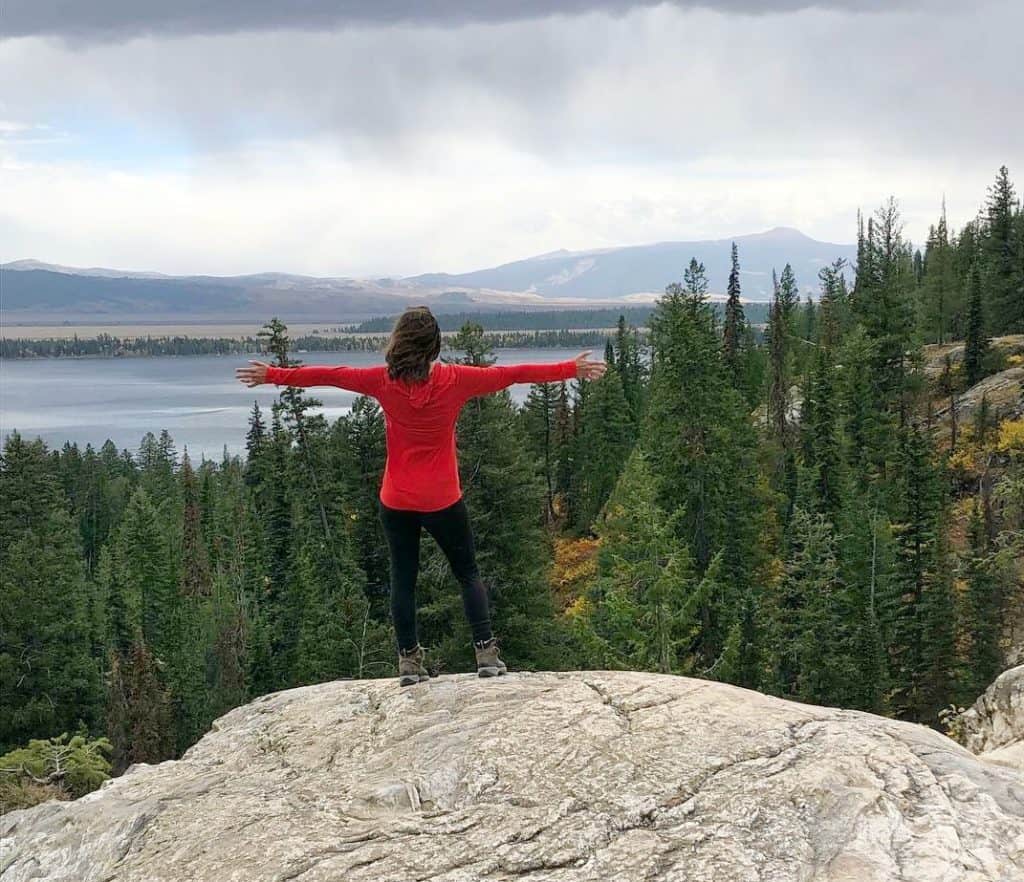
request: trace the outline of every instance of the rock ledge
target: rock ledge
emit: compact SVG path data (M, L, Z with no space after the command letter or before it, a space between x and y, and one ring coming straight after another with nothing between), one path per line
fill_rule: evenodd
M75 803L51 803L0 817L0 874L5 882L44 879L63 882L238 882L434 880L438 882L624 880L803 880L944 880L1024 880L1024 774L984 761L934 730L858 712L788 702L736 687L696 679L632 672L510 674L494 681L456 674L401 691L394 680L332 682L268 695L228 713L179 761L137 766Z

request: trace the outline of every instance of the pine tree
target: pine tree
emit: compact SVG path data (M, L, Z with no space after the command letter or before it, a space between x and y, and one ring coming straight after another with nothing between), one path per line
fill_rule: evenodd
M301 611L298 598L289 589L295 554L293 535L299 513L294 502L293 473L294 455L292 437L284 427L279 410L272 414L270 441L265 454L267 467L277 480L265 482L256 493L255 500L263 528L267 579L260 605L274 666L274 681L279 689L290 682Z
M589 382L592 390L578 416L578 444L585 455L581 457L576 470L577 484L577 508L575 514L579 526L587 527L595 520L617 481L634 442L634 430L618 369L610 368L601 379Z
M1022 269L1015 239L1015 211L1017 203L1007 166L1000 167L995 183L990 187L986 206L985 231L982 241L986 265L986 279L991 301L989 316L991 332L995 335L1024 332L1024 289L1020 288Z
M7 437L0 458L0 593L4 599L0 606L0 687L4 711L0 716L0 754L33 738L47 738L60 731L77 729L79 720L92 727L100 716L101 704L98 662L93 655L93 630L90 613L91 592L86 582L79 534L45 444L38 439L27 443L16 431Z
M557 405L558 385L554 383L539 383L531 386L523 411L524 426L529 442L530 449L538 464L538 471L544 483L545 489L545 519L549 524L555 520L556 514L554 504L556 482L555 471L555 445L554 430L555 410Z
M797 333L795 324L800 303L799 288L796 277L791 265L787 263L784 267L777 286L778 294L783 318L787 325L791 334Z
M113 651L110 658L107 691L107 735L113 746L112 765L115 773L120 773L134 763L157 763L175 756L173 737L174 726L172 713L171 698L163 682L158 663L143 641L136 640L125 655Z
M930 711L925 679L935 660L931 658L933 635L929 629L936 623L929 613L928 606L936 591L937 574L940 566L939 541L940 492L935 469L931 461L931 444L922 431L914 426L908 426L900 433L896 496L896 519L892 527L895 540L896 558L891 590L886 612L891 624L890 658L894 682L893 706L898 715L920 720Z
M612 368L616 367L615 350L611 338L607 338L605 342L604 355L604 360L607 365Z
M968 531L968 549L962 566L966 587L964 602L963 629L967 647L961 674L960 694L968 701L985 690L1000 672L1002 659L999 644L999 636L1003 620L1003 613L998 579L993 571L995 550L989 536L979 499L974 497Z
M844 447L844 458L852 481L861 486L877 480L886 467L891 446L891 416L879 407L873 367L877 354L877 343L868 336L862 325L857 325L851 331L840 348L836 360L841 367L837 376L837 389Z
M176 593L168 566L167 540L162 525L145 489L140 486L132 496L115 538L109 565L105 570L108 598L117 612L111 621L111 640L113 645L126 653L132 642L141 639L154 646L162 647L168 623L173 613Z
M950 701L956 679L956 609L953 584L954 562L950 548L949 535L950 529L948 507L939 502L933 571L922 600L921 618L923 623L922 666L920 677L921 706L919 713L922 720L933 725L938 722L938 714Z
M320 400L306 395L300 387L286 387L282 391L274 412L282 415L284 424L294 437L302 469L299 474L307 489L302 495L312 507L318 517L324 540L329 546L334 543L329 512L328 498L321 486L321 465L318 461L314 434L316 428L324 428L323 418L319 417L311 421L307 412L323 404ZM276 366L283 367L298 366L301 362L290 357L290 340L285 323L275 317L257 334L269 352L274 355Z
M802 460L800 468L800 487L798 497L805 508L824 515L830 522L835 523L842 504L843 480L841 445L838 430L838 415L832 363L827 349L820 347L817 351L813 374L807 377L802 406L801 428L802 436Z
M973 386L984 377L984 360L989 343L983 311L981 275L979 263L976 261L970 276L970 287L968 299L968 314L964 355L964 370L967 386Z
M722 553L722 579L727 589L708 610L703 624L706 643L705 663L710 665L719 653L733 622L739 622L744 597L756 586L761 565L761 542L764 506L755 463L756 442L745 400L731 384L711 310L706 300L706 281L702 266L692 261L686 275L686 287L670 284L651 318L653 365L646 421L641 435L657 484L659 505L676 517L678 537L687 544L699 575L703 575L715 554Z
M948 401L948 407L950 434L950 440L949 449L951 453L956 449L958 436L958 416L956 391L958 386L954 378L951 356L947 353L943 359L943 370L939 377L936 388Z
M639 421L643 406L644 365L641 359L637 328L628 329L624 315L620 315L617 324L614 349L615 365L619 373L632 422L635 424Z
M217 579L210 602L207 675L209 686L208 712L211 719L215 719L233 708L245 703L249 699L248 678L248 644L249 628L245 613L245 598L240 596L233 590L236 586L222 579Z
M556 492L564 497L568 494L573 483L573 442L575 437L571 407L569 403L567 384L563 380L558 387L553 423L553 443L555 451L554 483Z
M886 651L889 623L883 620L884 607L883 598L886 594L892 558L889 524L882 511L876 488L866 484L854 485L848 483L841 514L836 531L838 553L839 577L845 586L848 603L851 638L849 649L853 673L838 695L844 705L878 713L885 711L885 697L889 691L889 678Z
M386 458L385 426L383 412L375 400L367 396L359 396L353 403L350 413L335 425L335 430L344 429L344 435L337 440L340 449L336 455L337 468L348 478L342 494L350 501L349 530L354 541L355 552L367 579L367 594L374 617L387 621L389 614L388 556L387 545L379 518L379 503L378 494Z
M294 683L299 684L318 682L345 677L360 677L368 673L361 665L361 629L367 614L367 602L365 596L365 576L355 563L351 549L341 549L340 579L339 569L329 558L322 542L310 536L299 552L295 574L295 590L302 599L302 615L295 659ZM382 648L385 642L383 633L374 633L375 642Z
M88 599L77 529L67 512L56 506L33 517L36 523L4 541L0 549L0 591L4 597L0 609L0 687L5 711L0 716L0 754L32 739L77 729L80 723L94 728L100 713L100 680L90 638ZM4 503L27 488L22 458L36 456L39 448L19 449L20 443L9 438L0 472Z
M212 591L212 576L210 571L207 548L204 539L202 527L202 517L197 480L186 452L182 464L180 474L183 502L182 536L180 558L181 563L180 570L179 593L182 597L195 599L208 597Z
M640 449L633 451L598 526L600 541L598 579L590 595L588 620L602 647L598 665L653 670L665 673L687 673L695 667L702 608L716 589L717 566L710 567L703 579L697 579L688 549L675 538L671 520L655 501L655 480Z
M173 440L167 431L163 430L158 438L150 432L146 434L140 444L138 461L140 470L140 481L152 501L161 509L173 503L176 498L174 474L177 464L177 454Z
M833 349L839 345L849 324L849 300L844 273L845 259L840 258L819 272L821 287L818 340L820 346L828 350Z
M745 322L744 310L740 298L740 291L738 251L734 241L731 250L731 268L728 282L723 333L722 356L734 387L741 390L745 389L745 354L743 345Z
M265 477L261 474L262 458L267 442L267 431L258 402L254 401L253 409L250 414L249 427L246 435L247 467L247 481L252 485L258 485Z
M810 342L815 341L818 335L819 331L818 311L814 301L808 295L803 308L801 335L803 340Z
M890 199L868 223L867 238L862 244L862 266L858 266L853 306L855 318L861 322L868 338L874 343L875 355L872 365L875 405L889 415L894 426L902 425L906 420L906 399L909 365L907 355L910 345L913 326L911 307L913 276L909 247L902 237L902 221L895 199Z
M732 683L738 680L743 663L743 629L741 621L736 621L730 627L721 652L704 674L718 681Z
M768 382L766 410L769 435L775 446L774 461L771 475L773 488L785 497L786 503L783 519L788 521L796 490L796 464L794 446L794 434L791 418L792 399L791 388L795 361L791 343L795 338L791 330L792 320L788 318L780 286L776 282L768 317L766 344L768 351Z
M995 421L987 393L983 393L973 416L972 427L976 443L983 447L988 443Z
M814 703L840 702L858 673L854 657L855 621L851 615L851 598L840 576L839 551L832 523L822 514L814 514L797 507L790 525L790 536L785 575L769 605L771 610L771 658L777 688L781 693Z
M213 581L207 625L208 666L207 675L210 692L210 716L215 717L248 699L251 694L252 670L266 663L266 659L256 657L268 647L255 645L253 621L257 618L265 584L265 565L262 528L254 510L245 467L238 457L228 457L211 476L211 502L204 512L204 522L209 524L209 564Z
M582 465L585 461L587 453L583 436L583 418L592 389L592 383L576 380L573 385L572 398L568 421L572 432L569 448L569 483L565 493L567 526L578 532L589 531L591 524L587 523L582 499L584 488Z
M942 344L949 339L957 309L956 285L953 262L953 246L950 241L946 212L945 198L943 199L941 216L937 225L930 229L924 261L925 271L920 290L921 325L925 328L926 341Z

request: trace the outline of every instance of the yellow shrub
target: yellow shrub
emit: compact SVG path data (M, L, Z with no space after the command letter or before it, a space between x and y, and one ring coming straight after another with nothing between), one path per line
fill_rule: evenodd
M550 575L550 583L563 608L571 607L596 576L597 568L596 552L599 545L599 539L567 539L559 538L554 540L554 558Z
M1024 418L1016 420L1007 420L1001 423L999 430L999 435L996 448L1002 453L1024 453Z
M971 474L978 470L978 448L974 445L969 445L958 446L949 458L949 466L953 471Z
M587 614L590 609L590 603L586 597L580 596L573 601L565 610L565 615L570 618L573 618Z

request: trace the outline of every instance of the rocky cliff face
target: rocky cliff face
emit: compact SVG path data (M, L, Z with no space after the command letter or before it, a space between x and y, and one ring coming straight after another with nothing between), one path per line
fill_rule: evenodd
M85 882L275 880L374 882L512 880L715 880L831 880L944 880L1024 880L1024 774L980 759L934 730L857 712L798 704L703 680L629 672L511 674L494 681L456 674L401 691L394 680L335 682L272 694L228 713L179 761L137 767L76 802L48 804L0 818L3 882L39 879Z
M1024 773L1024 664L1010 669L1001 674L967 711L960 715L957 726L963 744L984 759L1012 767Z

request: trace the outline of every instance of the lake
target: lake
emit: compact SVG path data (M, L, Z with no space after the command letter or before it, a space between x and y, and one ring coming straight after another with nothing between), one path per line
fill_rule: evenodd
M41 437L51 447L61 447L67 440L98 448L108 439L134 453L147 430L157 434L166 427L174 439L179 453L187 447L190 457L220 459L225 446L231 454L244 452L248 418L255 400L267 415L280 390L274 386L247 388L234 379L234 371L256 355L165 357L144 358L0 360L0 432L4 436L15 430L27 437ZM576 356L580 350L550 349L496 349L497 364L562 361ZM366 366L383 363L380 353L307 352L295 355L306 364L343 364ZM320 412L333 419L348 412L355 395L344 390L322 387L310 391L325 403ZM528 384L509 387L514 400L521 403L529 392Z

